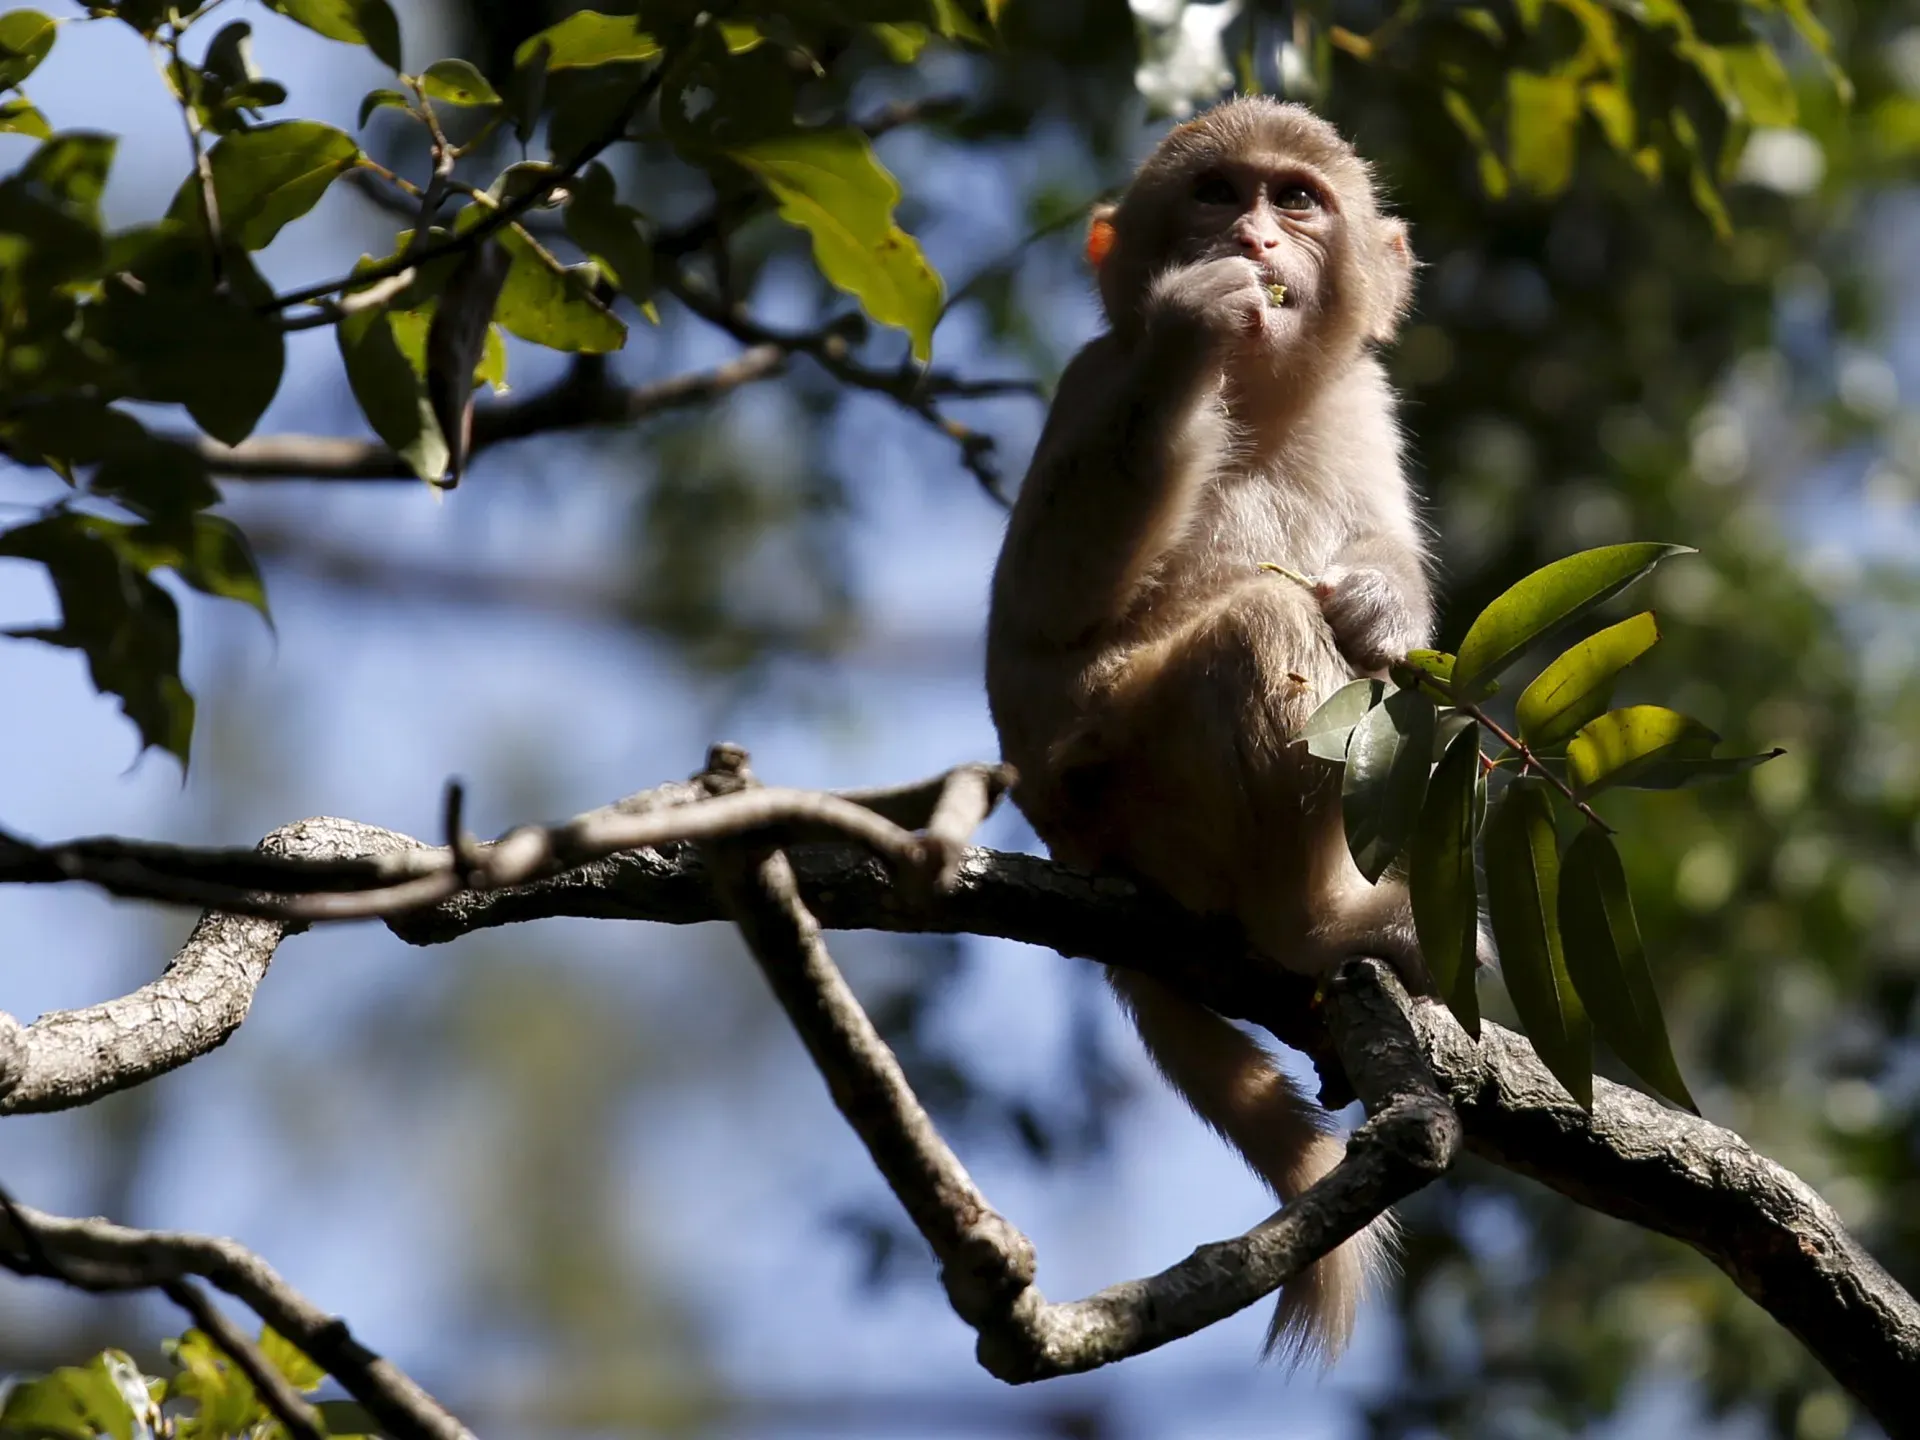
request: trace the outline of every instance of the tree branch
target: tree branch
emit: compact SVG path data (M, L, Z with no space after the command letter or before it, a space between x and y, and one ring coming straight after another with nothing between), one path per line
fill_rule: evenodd
M1600 1079L1591 1116L1568 1098L1519 1036L1490 1023L1476 1046L1438 1005L1406 1002L1387 977L1350 966L1318 1008L1310 981L1262 966L1232 924L1195 917L1119 878L1086 876L1034 857L971 849L948 855L976 805L942 782L833 796L766 790L718 797L698 786L662 786L559 827L522 827L492 847L476 847L476 876L543 873L547 878L459 894L387 919L409 943L438 944L481 928L560 915L697 924L733 914L714 866L681 837L785 847L791 886L763 863L731 901L760 916L762 939L824 974L825 952L800 916L829 928L985 934L1144 971L1226 1015L1256 1022L1316 1059L1329 1104L1343 1103L1349 1076L1375 1116L1364 1129L1389 1149L1247 1235L1200 1251L1172 1271L1060 1308L1023 1289L1019 1304L1077 1327L1005 1350L982 1338L982 1357L1011 1378L1072 1368L1172 1338L1138 1324L1139 1304L1188 1316L1230 1301L1245 1280L1191 1281L1222 1266L1256 1265L1274 1284L1339 1239L1374 1200L1437 1166L1450 1145L1428 1095L1406 1077L1429 1065L1475 1152L1599 1210L1687 1241L1793 1332L1891 1434L1913 1433L1911 1397L1920 1378L1920 1306L1864 1253L1813 1189L1730 1132ZM289 921L208 915L161 979L128 997L12 1030L0 1020L0 1112L69 1108L184 1063L217 1046L240 1020ZM364 901L368 888L453 872L453 854L376 827L319 819L274 832L262 854L94 841L63 847L0 846L0 879L78 879L143 895L222 878L230 892L272 888L261 909L337 899ZM868 850L813 840L855 833L909 864L896 877ZM654 846L611 854L569 844L645 836ZM1008 1250L988 1276L1019 1277L1016 1240ZM1032 1327L1027 1309L1003 1323Z
M789 356L776 345L756 345L718 367L632 387L609 384L604 359L590 356L574 363L560 382L523 399L476 408L471 449L473 453L499 443L554 431L630 424L659 413L704 404L745 385L782 373ZM291 434L256 437L231 447L203 437L192 441L213 474L248 480L297 479L341 480L416 479L408 462L377 440Z

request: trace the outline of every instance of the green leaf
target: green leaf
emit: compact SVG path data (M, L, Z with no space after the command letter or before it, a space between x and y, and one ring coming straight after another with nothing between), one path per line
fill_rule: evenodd
M346 317L334 328L351 390L375 433L429 483L437 482L446 474L449 458L448 445L434 416L424 380L425 319L378 308L360 311ZM395 320L417 318L417 354L411 359L396 337ZM372 257L363 257L357 270L374 265Z
M1310 753L1320 758L1340 763L1344 762L1352 729L1384 696L1386 688L1382 681L1375 679L1359 679L1344 685L1317 708L1305 723L1299 738L1305 742Z
M1620 154L1629 155L1634 151L1637 125L1637 117L1631 100L1623 87L1609 82L1593 82L1582 86L1581 96L1588 113L1592 115L1610 145Z
M1571 783L1586 796L1616 784L1631 784L1635 776L1659 760L1704 760L1719 738L1697 720L1661 706L1639 705L1610 711L1583 725L1568 742L1567 757Z
M215 288L210 259L198 238L176 230L157 239L128 271L135 284L117 278L106 287L104 302L89 311L90 334L118 359L127 394L140 399L184 404L196 422L209 434L227 444L237 444L249 434L278 389L284 365L285 334L256 308L267 287L241 251L229 252L222 261L227 286Z
M100 202L117 145L115 137L104 134L74 131L58 134L40 144L21 169L21 176L52 194L69 210L97 229L101 225Z
M310 1392L318 1388L326 1379L326 1371L297 1346L269 1325L261 1330L259 1345L262 1355L299 1391Z
M378 109L391 107L401 109L410 114L414 114L411 98L401 91L389 88L377 88L368 92L363 98L357 115L356 128L363 130L371 117Z
M597 66L620 61L650 60L662 53L658 41L639 29L634 15L610 15L583 9L524 41L515 51L515 67L529 63L543 43L548 50L545 67L548 71Z
M1752 44L1718 48L1726 79L1749 123L1765 127L1787 127L1798 123L1799 110L1793 83L1775 49L1768 43Z
M191 1329L177 1340L162 1346L182 1372L171 1381L174 1394L196 1402L197 1410L180 1427L181 1440L221 1440L246 1434L253 1425L268 1417L252 1384L239 1367L202 1332Z
M0 16L0 89L12 88L22 83L49 54L57 34L56 22L43 13L28 9L14 9Z
M1782 747L1762 753L1723 757L1678 755L1671 758L1659 758L1625 778L1610 782L1623 788L1644 789L1671 789L1706 783L1750 770L1786 753Z
M446 59L432 63L420 77L420 88L429 98L462 107L492 106L501 103L501 97L480 71L468 61L461 59Z
M358 146L346 133L316 121L286 119L222 137L209 153L223 241L253 251L269 246L283 226L310 211L337 177L353 167L361 154ZM197 177L189 176L175 195L167 217L204 235L204 222Z
M24 96L15 96L0 102L0 132L21 134L44 140L51 137L52 131L42 112Z
M513 260L493 315L505 331L529 342L567 352L604 353L620 349L625 344L626 326L593 297L590 267L580 266L556 268L540 255L516 227L509 227L498 236Z
M1416 691L1400 690L1388 696L1353 728L1342 784L1342 802L1346 836L1355 864L1370 882L1376 882L1406 846L1420 812L1428 778L1436 715L1434 703Z
M942 310L944 286L913 238L893 223L893 209L900 197L899 185L874 155L865 136L854 130L819 130L733 148L724 153L758 177L774 197L780 216L811 235L816 263L830 282L858 299L873 320L907 330L915 358L923 363L930 359L932 332Z
M1567 971L1598 1033L1637 1075L1665 1097L1698 1114L1675 1060L1646 958L1622 863L1610 837L1591 825L1583 827L1567 849L1561 876L1560 904Z
M187 767L195 704L179 679L179 619L173 598L150 578L152 553L129 541L136 527L73 512L64 512L0 534L0 555L36 561L45 565L61 605L62 621L58 627L15 629L4 633L84 652L96 690L119 697L122 710L141 733L142 749L157 745Z
M92 1440L101 1435L118 1440L132 1440L135 1414L114 1373L119 1363L131 1364L118 1351L99 1354L83 1366L63 1367L36 1379L22 1381L10 1388L0 1409L0 1435L25 1437L29 1440Z
M1643 612L1602 630L1568 649L1540 673L1521 695L1515 709L1521 737L1536 751L1554 747L1608 708L1618 673L1646 652L1661 638L1652 612Z
M1477 986L1478 906L1474 855L1476 787L1481 767L1478 726L1470 721L1453 739L1432 775L1409 846L1407 875L1417 938L1436 990L1469 1033L1478 1039L1480 1028Z
M579 176L572 185L564 217L569 236L605 270L611 280L636 303L645 304L653 293L653 256L638 211L617 202L613 177L598 161Z
M88 481L89 492L105 495L152 521L178 520L218 503L220 498L198 453L186 446L145 436L141 445L120 447L100 464Z
M1474 702L1491 691L1487 684L1531 644L1608 599L1671 555L1694 553L1690 547L1652 542L1638 542L1591 549L1553 562L1516 583L1483 610L1474 621L1460 647L1453 675L1455 693L1462 703Z
M1582 99L1577 82L1569 75L1541 75L1515 69L1508 74L1508 159L1513 176L1538 196L1553 197L1565 190L1573 175Z
M869 29L881 43L891 61L900 65L912 65L930 41L930 33L924 25L909 23L894 23L882 22L869 25Z
M1494 808L1485 829L1486 883L1490 917L1507 989L1524 1029L1544 1064L1583 1108L1592 1109L1591 1026L1566 971L1558 913L1559 864L1552 817L1546 793L1533 783L1514 783Z
M334 1440L371 1440L380 1435L379 1423L359 1402L348 1400L327 1400L318 1402L315 1407L323 1420L326 1434Z
M270 8L326 38L346 43L364 45L389 68L398 71L401 67L401 50L398 23L387 0L265 0Z

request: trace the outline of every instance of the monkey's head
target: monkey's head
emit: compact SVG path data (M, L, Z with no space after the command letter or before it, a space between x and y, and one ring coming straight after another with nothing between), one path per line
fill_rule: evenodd
M1413 262L1404 223L1381 214L1367 165L1332 127L1301 105L1244 96L1224 103L1171 130L1141 167L1119 204L1096 210L1087 241L1109 322L1122 337L1138 330L1140 305L1153 278L1168 268L1231 256L1245 256L1261 267L1265 280L1285 287L1285 300L1258 341L1273 365L1285 370L1289 357L1349 360L1367 343L1391 340L1411 296Z

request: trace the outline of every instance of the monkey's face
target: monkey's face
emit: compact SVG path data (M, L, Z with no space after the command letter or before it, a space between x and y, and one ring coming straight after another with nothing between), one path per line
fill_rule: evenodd
M1136 331L1140 305L1154 279L1170 271L1234 258L1251 264L1251 278L1275 303L1254 312L1239 358L1275 371L1336 369L1368 341L1390 339L1408 294L1412 265L1403 224L1380 215L1367 168L1330 126L1299 106L1252 98L1229 102L1172 131L1146 163L1118 207L1096 213L1089 241L1110 320L1121 334Z

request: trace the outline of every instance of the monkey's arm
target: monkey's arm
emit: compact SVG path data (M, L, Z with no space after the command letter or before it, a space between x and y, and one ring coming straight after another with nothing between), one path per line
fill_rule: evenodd
M1431 586L1416 537L1380 530L1358 536L1341 549L1315 586L1324 615L1344 656L1361 672L1378 672L1410 650L1430 644L1434 621Z
M1251 264L1228 259L1178 268L1157 279L1145 301L1143 330L1129 345L1108 334L1085 346L1064 374L1013 516L996 579L996 624L1051 646L1073 647L1090 639L1100 626L1125 614L1156 562L1185 530L1197 495L1220 464L1229 442L1228 419L1218 402L1220 338L1263 301Z

